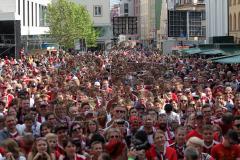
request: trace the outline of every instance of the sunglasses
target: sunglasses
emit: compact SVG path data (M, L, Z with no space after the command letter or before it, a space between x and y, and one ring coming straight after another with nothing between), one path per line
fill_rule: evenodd
M116 110L116 113L125 113L125 111L121 110Z
M116 139L120 137L121 136L115 135L110 136L111 139L116 138Z
M78 128L74 128L73 131L73 132L80 131L82 129L79 127Z
M40 105L40 108L46 108L48 106L46 105Z

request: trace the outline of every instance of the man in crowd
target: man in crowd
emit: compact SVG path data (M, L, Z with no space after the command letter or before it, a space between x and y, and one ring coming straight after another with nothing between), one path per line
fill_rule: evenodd
M211 151L211 156L212 154L213 158L221 160L231 160L236 159L236 160L240 159L240 149L238 145L238 136L237 132L233 131L234 130L229 130L224 137L224 139L222 143L214 146Z

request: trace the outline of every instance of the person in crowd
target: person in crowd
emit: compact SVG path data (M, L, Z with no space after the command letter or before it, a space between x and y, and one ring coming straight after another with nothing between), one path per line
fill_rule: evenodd
M74 142L70 140L67 140L63 142L64 155L63 153L59 158L59 160L84 160L87 158L83 155L81 155L77 154L77 151L76 146Z
M228 130L228 131L224 136L223 142L214 146L211 151L211 155L212 155L214 159L219 159L221 160L226 159L224 160L240 159L240 153L239 149L240 149L238 145L238 136L237 132L232 130Z
M163 131L159 130L157 130L154 135L154 143L151 148L147 151L146 152L146 157L148 160L155 159L162 159L177 160L177 155L176 150L170 147L168 147L164 144L166 144L166 140L165 133Z
M234 117L233 126L233 130L237 132L238 134L238 138L240 138L240 116L236 116Z
M202 110L204 117L204 123L207 124L211 125L213 120L212 113L213 115L213 112L210 105L209 104L205 104L202 106Z
M43 137L47 135L47 134L52 132L52 129L48 122L43 122L40 127L40 133L41 137Z
M91 158L97 160L99 156L103 153L104 149L103 143L99 141L95 141L91 143L91 154L93 158Z
M94 120L90 120L87 125L86 128L87 126L86 130L86 134L88 137L88 139L91 139L92 135L96 133L98 133L99 128L98 123L98 122Z
M16 117L7 115L5 118L5 120L6 128L1 131L0 134L0 143L4 141L3 140L7 139L8 138L18 138L16 137L20 136L20 134L16 127L17 121Z
M6 153L5 154L5 158L8 160L8 159L11 160L26 160L26 158L21 152L19 146L16 141L10 138L9 139L5 139L2 144L3 147Z
M78 144L77 147L77 151L80 153L82 153L83 150L86 145L87 138L83 135L84 133L83 128L81 124L77 122L74 122L70 127L70 129L69 134L72 140Z
M106 134L106 138L107 142L105 146L105 148L107 152L110 155L111 159L116 160L127 159L127 146L122 134L120 130L116 128L111 128L107 130Z
M111 111L110 111L112 116L110 121L106 123L106 127L107 127L111 126L114 121L118 119L124 119L124 121L127 115L127 111L126 107L122 106L124 105L118 104L113 104L112 107Z
M16 125L18 132L19 130L20 135L24 135L28 133L30 133L34 135L34 137L36 137L40 136L40 132L41 124L38 122L35 123L34 118L31 114L27 114L24 118L24 124L21 125L19 124Z
M40 137L36 139L31 152L29 154L27 159L30 160L54 160L56 159L54 154L51 154L49 146L47 142L46 138Z
M57 142L57 150L60 154L64 154L63 142L67 140L68 138L68 127L64 124L60 125L57 125L55 129L55 134L56 134L58 139Z
M21 137L18 137L17 140L18 143L20 148L20 152L26 157L28 157L28 155L32 150L33 145L35 140L34 136L31 134L27 134Z
M145 115L143 119L143 126L140 127L140 131L141 130L145 131L148 136L148 140L150 144L153 144L153 136L156 131L156 128L154 127L154 123L153 119L151 115Z
M234 104L233 113L236 117L236 115L240 115L240 94L237 94L234 98Z
M100 154L97 160L111 160L111 159L110 155L106 153L101 153L103 154Z
M71 106L68 108L69 116L70 116L72 121L74 121L77 116L79 115L78 109L79 108L75 106Z
M197 137L192 137L187 141L186 146L188 147L192 147L198 150L198 151L200 155L200 159L203 160L214 160L212 156L208 154L203 152L204 141L201 139Z
M193 147L189 147L185 149L187 150L184 151L184 159L187 160L199 160L201 156L200 155L197 149Z
M56 118L53 112L50 112L46 114L45 119L47 123L52 127L50 128L54 128L54 127L57 123Z
M196 129L195 129L191 131L187 134L187 138L186 138L187 140L192 137L197 137L201 139L203 139L202 134L202 128L204 124L203 117L204 119L204 116L202 112L201 111L197 111L195 114L195 123Z
M168 120L168 124L169 122L170 124L174 121L177 121L179 125L180 123L181 125L180 116L178 114L173 111L173 106L170 104L166 104L164 107L165 112Z
M207 125L203 126L203 143L204 141L203 152L206 153L211 154L211 150L217 143L218 145L218 142L214 140L214 132L213 128L214 129L212 125Z
M48 143L51 154L54 154L57 160L58 158L59 160L60 154L57 150L57 135L56 135L52 133L49 133L45 135L45 137Z
M4 115L0 115L0 133L5 127L5 119Z
M180 160L182 160L184 157L184 151L186 148L185 138L186 136L186 129L183 127L178 127L175 132L175 142L171 145L169 146L175 149L177 153L177 158Z

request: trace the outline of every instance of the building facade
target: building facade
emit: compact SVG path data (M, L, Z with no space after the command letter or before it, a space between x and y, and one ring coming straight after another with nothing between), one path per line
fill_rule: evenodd
M206 28L207 42L209 42L209 38L211 37L224 36L228 36L228 1L226 0L206 0Z
M110 0L72 0L74 1L86 7L86 8L89 12L89 13L92 18L94 25L95 28L99 31L100 31L100 36L97 40L98 48L101 49L105 49L106 44L110 42L111 41L112 33L111 29L110 6Z
M197 43L203 43L206 39L206 21L205 4L205 0L169 0L168 3L168 37L170 37L174 38L179 41L183 41Z
M157 32L157 48L161 49L162 47L163 40L164 41L168 39L168 16L167 1L162 1L162 6L160 20L160 27L158 31Z
M140 18L141 26L140 30L141 34L141 39L143 46L150 47L157 47L157 33L159 29L160 31L160 21L162 5L162 0L150 0L152 1L146 0L141 0L140 3Z
M120 16L134 16L135 12L134 11L134 0L120 0Z
M111 21L112 23L113 17L119 17L120 15L120 4L114 4L111 8L111 14L110 12Z
M240 44L240 0L230 0L228 1L229 5L228 3L229 9L229 34L230 36L234 36L234 38L235 42Z
M52 0L1 0L0 11L0 54L5 55L16 57L20 50L23 46L26 52L31 49L37 49L41 48L41 44L47 41L47 33L49 29L46 22L46 12L47 6Z

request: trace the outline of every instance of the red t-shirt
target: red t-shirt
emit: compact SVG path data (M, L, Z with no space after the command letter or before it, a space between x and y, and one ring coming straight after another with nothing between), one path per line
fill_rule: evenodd
M234 160L238 158L240 158L240 150L239 146L235 145L231 146L233 147L228 148L223 146L223 144L218 144L214 146L211 151L211 155L214 159L219 160Z
M150 149L146 151L146 156L147 160L165 160L163 159L172 160L177 160L177 155L176 150L170 147L166 147L166 150L165 155L163 152L161 157L158 157L155 146L153 144Z
M214 140L210 146L208 146L204 143L203 149L203 153L206 153L211 154L211 151L214 146L220 143L217 142L215 141Z
M186 140L190 139L192 137L197 137L201 139L203 139L202 135L195 130L193 130L189 132L186 137Z

